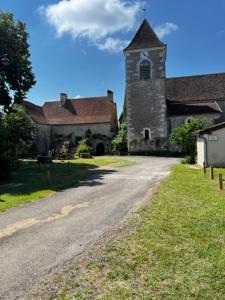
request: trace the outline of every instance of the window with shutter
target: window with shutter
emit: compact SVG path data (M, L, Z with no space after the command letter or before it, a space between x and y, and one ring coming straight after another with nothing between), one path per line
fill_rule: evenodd
M147 60L143 60L140 64L140 80L147 80L151 78L151 65L149 61Z

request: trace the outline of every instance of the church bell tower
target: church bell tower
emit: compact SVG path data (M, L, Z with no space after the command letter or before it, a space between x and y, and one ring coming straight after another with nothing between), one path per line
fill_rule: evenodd
M125 103L126 107L128 134L128 147L129 153L156 153L167 151L167 145L168 133L167 126L166 91L166 72L165 68L166 56L166 45L161 42L146 19L145 19L132 41L124 51L126 68L126 98Z

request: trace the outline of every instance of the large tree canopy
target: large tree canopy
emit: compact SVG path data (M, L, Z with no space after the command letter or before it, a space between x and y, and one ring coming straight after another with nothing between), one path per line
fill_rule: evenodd
M28 39L28 35L25 24L21 21L15 22L12 14L0 12L0 106L2 106L5 111L11 110L10 109L14 103L18 104L22 102L26 96L26 94L29 90L35 83L35 78L32 69L31 63L29 59L30 58L29 47L27 40Z

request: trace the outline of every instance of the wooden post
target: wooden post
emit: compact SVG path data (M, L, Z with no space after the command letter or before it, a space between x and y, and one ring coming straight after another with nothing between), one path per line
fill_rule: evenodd
M223 190L223 177L221 173L219 173L219 184L220 190Z
M212 180L214 179L214 169L212 165L210 168L211 181Z
M206 173L206 164L207 163L203 162L203 169L205 175Z
M47 181L48 185L51 185L51 174L50 170L47 170Z

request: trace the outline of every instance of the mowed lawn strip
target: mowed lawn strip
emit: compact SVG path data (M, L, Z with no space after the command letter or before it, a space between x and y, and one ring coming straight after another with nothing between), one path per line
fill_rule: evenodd
M89 260L81 274L76 270L71 270L71 275L67 273L64 286L59 295L52 295L53 298L66 299L202 299L225 299L225 192L220 192L218 185L218 170L216 170L216 180L211 181L208 174L204 176L202 170L192 169L184 165L179 164L173 170L171 175L162 184L159 190L154 196L151 202L142 206L128 222L128 230L113 237L112 241L106 244L94 260ZM221 171L225 174L225 170Z
M67 161L59 162L61 161L55 161L49 165L41 165L41 170L39 171L37 162L33 160L24 160L20 161L21 166L17 171L13 172L10 180L1 184L0 187L0 211L3 211L13 206L16 206L25 202L35 201L36 200L48 196L57 191L73 186L81 180L85 179L89 173L90 170L102 167L118 167L129 166L135 162L129 159L113 156L104 156L90 159L77 159L69 162ZM50 169L51 181L51 185L48 184L47 173Z

